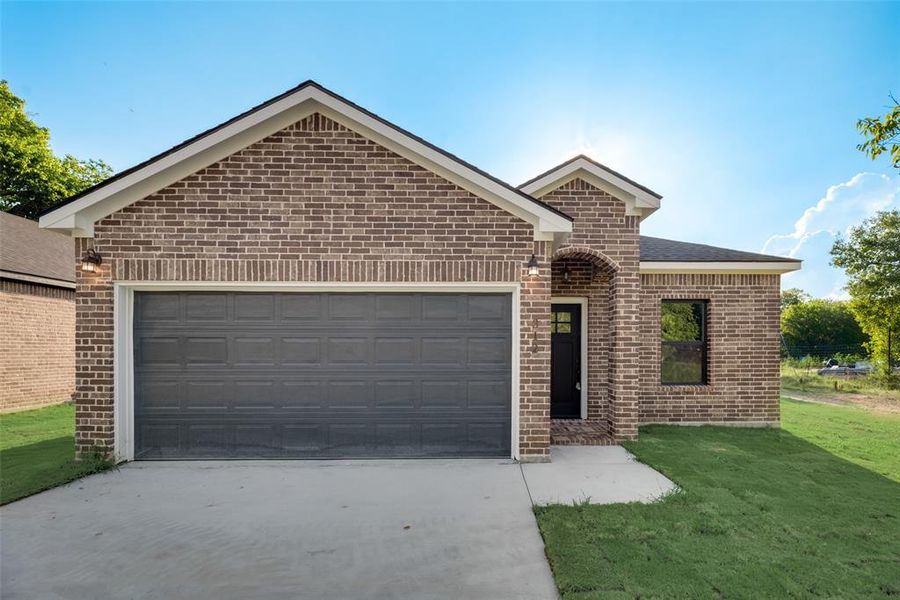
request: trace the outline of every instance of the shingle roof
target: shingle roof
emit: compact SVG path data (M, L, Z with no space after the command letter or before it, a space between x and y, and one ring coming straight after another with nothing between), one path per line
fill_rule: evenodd
M6 277L13 278L17 275L45 278L70 283L75 283L75 241L68 236L39 228L37 222L10 214L0 212L0 269Z
M760 254L694 243L690 243L640 235L640 260L658 262L800 262L799 260L785 257Z

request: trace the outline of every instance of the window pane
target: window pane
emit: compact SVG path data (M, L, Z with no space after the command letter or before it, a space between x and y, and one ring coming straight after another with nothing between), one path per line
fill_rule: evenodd
M556 326L556 332L559 333L571 333L571 324L569 323L558 323Z
M560 312L555 314L557 314L557 321L559 322L563 322L567 323L571 322L571 313L569 312Z
M702 344L695 343L684 344L662 343L661 381L665 384L704 383L703 370L704 353Z
M663 341L700 341L704 339L702 330L704 306L702 302L674 301L663 301L661 307L661 328Z

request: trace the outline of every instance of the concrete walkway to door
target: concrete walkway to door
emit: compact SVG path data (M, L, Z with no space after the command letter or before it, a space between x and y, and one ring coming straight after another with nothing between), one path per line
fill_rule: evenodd
M519 465L509 460L150 462L129 464L0 508L0 587L4 598L80 599L125 598L289 598L293 599L430 598L553 599L557 595L528 498L542 483L524 484L534 467L561 468L570 462L555 447L552 465Z

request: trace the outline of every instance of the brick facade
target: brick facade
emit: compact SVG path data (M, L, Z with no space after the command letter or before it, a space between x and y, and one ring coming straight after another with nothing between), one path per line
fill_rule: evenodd
M75 341L75 292L68 289L0 279L0 412L40 407L71 400L75 383L74 347Z
M105 259L97 274L78 273L76 365L77 451L112 448L114 441L113 281L228 282L455 283L487 282L519 284L519 402L517 420L522 460L547 460L550 446L550 305L552 296L587 297L588 340L588 422L617 440L636 438L638 422L778 422L778 275L640 275L639 216L629 214L624 203L582 179L571 179L540 199L574 218L574 231L558 249L549 241L534 242L533 226L485 200L317 113L96 222L93 239L79 239L78 256L93 246ZM709 386L660 386L659 381L659 304L662 298L707 298L710 303ZM524 264L533 252L540 261L539 276L529 277Z
M640 361L644 367L641 371L640 419L642 423L733 423L773 425L779 423L779 309L780 279L778 275L720 274L646 274L642 276L641 303L641 332ZM708 386L660 385L660 306L663 299L707 300Z
M603 285L599 280L589 284L581 283L582 288L588 287L589 314L607 307L608 336L604 339L590 341L593 346L606 345L607 356L589 357L589 377L593 380L607 379L607 388L597 387L597 392L606 396L606 403L600 395L595 395L589 382L589 400L595 407L595 415L604 405L608 430L618 440L637 437L638 413L638 375L641 367L638 362L639 322L638 308L640 290L639 267L639 218L628 214L624 203L581 179L575 179L544 195L541 199L575 218L573 233L565 245L555 253L555 260L576 261L592 267L593 278L608 278L609 284ZM562 295L568 295L565 285L556 277L553 285Z
M97 447L109 449L113 443L113 281L161 280L170 281L421 282L520 282L520 448L525 459L541 460L549 454L549 295L549 242L534 243L531 225L327 118L316 114L97 222L93 239L80 239L78 255L92 246L105 258L99 273L78 275L77 412L76 445L81 452ZM523 266L533 251L541 260L543 276L528 279Z
M610 275L589 262L573 258L564 258L553 261L552 267L552 297L581 297L587 299L587 312L581 317L587 320L587 339L582 341L587 347L587 414L588 420L597 422L604 430L607 426L609 393L610 327L609 301L610 297ZM568 282L564 279L568 270Z

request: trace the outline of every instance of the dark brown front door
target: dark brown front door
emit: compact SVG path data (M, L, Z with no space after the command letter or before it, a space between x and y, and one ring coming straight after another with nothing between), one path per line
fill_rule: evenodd
M551 418L581 418L581 392L580 388L581 370L581 306L577 304L552 304L551 312Z

